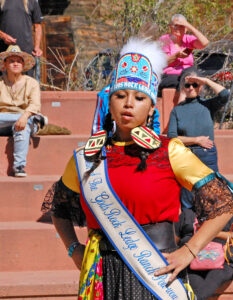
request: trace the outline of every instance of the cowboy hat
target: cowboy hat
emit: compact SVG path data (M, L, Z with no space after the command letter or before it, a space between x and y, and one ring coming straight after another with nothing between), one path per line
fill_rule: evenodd
M18 56L22 58L24 62L23 72L25 72L31 69L35 64L35 60L33 56L25 52L21 51L20 47L17 45L10 45L7 49L6 51L0 53L0 68L1 72L3 70L5 66L4 63L7 58L13 56Z

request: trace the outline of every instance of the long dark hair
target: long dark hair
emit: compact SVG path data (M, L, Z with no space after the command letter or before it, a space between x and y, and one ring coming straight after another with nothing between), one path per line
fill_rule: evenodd
M154 151L154 150L147 149L141 148L139 154L140 162L137 167L136 171L144 171L148 168L147 167L146 161L150 153ZM154 120L154 112L153 114L150 118L149 116L148 119L147 127L153 130Z
M85 174L85 178L86 178L97 168L101 161L101 160L105 158L102 155L102 150L95 155L90 157L86 156L86 160L93 162L92 168L88 170ZM108 145L111 143L110 134L111 130L112 132L113 126L113 122L111 118L111 114L109 113L108 113L105 118L104 125L103 123L103 128L107 133L107 139L104 146Z

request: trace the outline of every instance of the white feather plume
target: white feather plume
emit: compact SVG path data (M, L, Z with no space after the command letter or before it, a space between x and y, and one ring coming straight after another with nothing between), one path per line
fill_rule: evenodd
M121 57L122 56L127 53L136 53L141 54L145 56L150 60L152 67L153 71L155 72L159 79L160 80L162 72L163 72L163 68L165 68L167 64L166 55L162 50L159 43L145 38L145 39L140 38L136 37L131 37L128 41L123 47L120 53Z

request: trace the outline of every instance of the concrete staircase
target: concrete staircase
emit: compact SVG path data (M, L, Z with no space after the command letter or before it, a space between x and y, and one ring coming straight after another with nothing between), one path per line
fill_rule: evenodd
M44 196L51 185L60 177L73 150L86 141L90 134L96 102L96 92L82 93L66 93L42 92L42 112L49 117L49 123L66 127L73 133L69 135L63 135L37 136L32 139L30 146L26 170L28 175L26 178L15 178L11 176L12 158L12 138L1 137L0 155L1 159L0 170L0 187L1 191L0 204L0 299L77 299L79 273L66 251L52 224L37 222L42 216L40 209ZM84 244L86 239L86 229L76 229Z
M78 284L79 273L66 251L52 224L44 222L38 222L42 216L40 210L41 204L48 189L61 175L69 158L72 154L73 149L84 143L90 135L92 121L96 103L96 92L42 92L42 112L49 117L49 123L67 127L73 134L64 136L37 136L33 138L30 146L26 171L29 175L25 178L15 178L11 176L12 154L12 138L1 137L0 152L1 161L0 168L0 188L1 192L0 203L0 299L46 299L53 300L58 299L71 300L76 299ZM229 131L216 131L216 142L219 153L219 163L221 172L233 182L233 169L231 149L233 149L233 133ZM174 91L170 90L163 100L159 99L158 106L160 111L162 132L166 132L168 111L175 104ZM233 299L233 284L229 286L225 285L219 292L224 294L217 299L225 300ZM86 237L86 229L77 228L77 233L84 244Z

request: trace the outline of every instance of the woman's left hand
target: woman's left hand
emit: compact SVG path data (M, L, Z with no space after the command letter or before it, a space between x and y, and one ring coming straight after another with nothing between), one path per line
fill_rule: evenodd
M187 248L187 247L184 246L171 253L163 253L163 255L167 260L169 264L165 267L161 268L160 270L156 271L154 275L157 276L172 272L168 282L172 282L182 270L186 268L191 262L194 258L194 257Z

